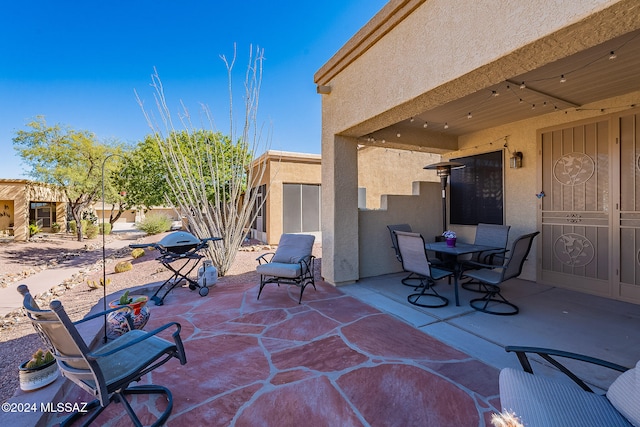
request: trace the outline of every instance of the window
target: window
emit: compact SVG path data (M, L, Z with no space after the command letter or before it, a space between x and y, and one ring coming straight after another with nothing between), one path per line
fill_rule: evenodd
M320 185L300 184L283 184L283 230L285 233L316 232L321 230L320 223L321 189Z
M255 189L251 191L257 191L255 202L254 211L255 219L252 228L258 231L262 232L266 231L266 219L264 203L264 198L266 191L266 185L264 184Z
M36 223L39 227L50 228L52 223L56 221L56 210L55 203L43 202L30 202L29 218L31 223Z
M504 199L503 186L503 151L497 151L451 160L464 164L464 168L452 170L450 180L450 224L476 225L480 223L503 224Z

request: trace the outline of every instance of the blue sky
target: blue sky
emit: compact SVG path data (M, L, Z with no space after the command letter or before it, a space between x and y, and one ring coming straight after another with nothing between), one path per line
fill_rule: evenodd
M15 154L12 137L37 115L43 115L48 123L94 132L99 140L134 143L149 133L149 128L135 99L134 90L142 97L149 111L154 111L150 76L156 67L162 80L172 112L176 115L181 100L195 117L203 103L211 109L218 129L227 133L229 105L227 71L219 55L232 56L234 43L237 47L235 85L242 85L251 45L263 48L265 58L258 121L272 128L271 149L312 153L320 153L321 122L320 95L316 94L313 75L326 61L386 4L387 0L326 0L322 2L283 0L261 1L165 0L55 1L7 1L0 15L0 171L0 178L26 178L24 166ZM242 109L242 103L236 97L235 108Z

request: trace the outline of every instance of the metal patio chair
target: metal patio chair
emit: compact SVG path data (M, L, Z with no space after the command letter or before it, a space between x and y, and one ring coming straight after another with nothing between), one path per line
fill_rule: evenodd
M448 303L448 299L438 294L434 287L435 281L452 275L452 271L443 270L432 266L427 254L423 237L419 234L400 231L396 231L399 251L400 251L404 270L416 274L421 280L421 292L412 294L407 297L408 302L414 305L431 308L445 307ZM419 302L424 297L437 302L431 304Z
M270 283L293 285L300 287L299 303L301 303L302 297L306 286L311 285L316 289L314 275L314 257L312 253L315 236L302 234L283 234L280 239L278 246L275 253L268 253L256 258L259 264L256 269L260 276L260 286L257 299L259 299L264 286Z
M503 225L479 223L476 229L474 244L504 248L496 251L489 251L474 253L468 261L469 263L463 261L463 267L473 269L474 267L473 263L479 263L487 265L500 266L503 262L503 257L507 250L508 237L510 228L508 225ZM467 290L484 293L486 286L481 285L478 281L473 279L466 282L462 283L462 287Z
M514 304L506 300L501 294L500 289L500 285L509 279L519 276L531 248L534 239L540 232L535 232L521 236L514 242L510 251L510 257L496 255L496 259L500 258L503 262L500 266L489 264L476 263L469 261L467 264L471 266L481 268L477 270L464 271L463 275L477 280L485 293L482 298L472 299L470 302L471 307L479 311L491 314L500 315L514 315L519 312L519 308ZM510 307L503 311L495 310L488 305L493 302L492 307L505 306Z
M397 240L396 231L412 232L411 226L408 224L397 224L393 225L387 225L388 231L389 229L392 244L392 248L394 249L397 260L402 264L402 258L398 246ZM406 286L417 288L422 285L422 279L414 275L416 274L410 271L409 275L402 279L401 278L401 283Z
M640 361L631 369L603 360L579 354L553 349L509 346L505 348L507 352L515 352L523 369L503 368L500 373L499 382L501 406L506 410L514 412L526 426L555 427L628 427L640 425ZM578 361L622 372L609 387L605 395L594 392L586 382L566 367L566 361ZM528 354L536 355L555 367L573 382L538 375L534 375Z
M134 409L127 399L127 395L138 394L163 394L167 400L167 407L158 417L153 426L159 426L165 423L171 412L173 404L172 394L166 387L154 385L129 386L133 382L137 382L148 373L172 359L176 357L184 366L186 358L180 334L180 323L172 322L150 332L135 329L92 351L78 331L76 325L103 316L108 312L122 308L117 308L86 317L76 322L72 322L59 301L55 300L50 303L51 310L42 310L33 299L26 285L19 285L18 290L23 296L23 308L37 332L54 355L62 375L89 393L97 398L87 406L88 412L77 412L70 415L60 426L66 426L78 419L85 419L84 425L88 425L112 402L121 402L134 425L138 426L142 425ZM157 336L159 332L172 328L173 343Z

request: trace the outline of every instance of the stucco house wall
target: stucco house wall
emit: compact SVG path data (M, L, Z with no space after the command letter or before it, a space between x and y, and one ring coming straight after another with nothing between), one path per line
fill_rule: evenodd
M637 0L591 0L570 2L541 0L522 2L503 0L471 2L453 2L445 0L392 0L313 76L322 96L323 278L336 285L356 281L363 270L359 233L369 233L384 227L383 223L366 222L359 225L361 217L355 202L358 187L357 148L371 133L518 75L640 28ZM551 113L531 119L456 137L442 132L430 132L423 136L403 134L403 148L409 150L425 147L434 154L446 154L445 159L496 150L485 145L509 134L509 148L524 153L524 167L520 169L505 168L506 221L513 226L513 235L536 229L536 179L539 167L536 145L536 130L563 122L567 123L601 114L598 109L607 107L620 98L598 102L589 106L592 110ZM535 260L529 260L522 278L535 279ZM631 93L621 98L626 102L637 101L638 93ZM460 229L464 238L471 238L472 229Z

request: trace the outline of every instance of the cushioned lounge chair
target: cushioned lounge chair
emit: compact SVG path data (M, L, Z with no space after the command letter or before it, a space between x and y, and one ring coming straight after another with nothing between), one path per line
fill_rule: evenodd
M302 297L306 286L311 285L316 290L314 276L314 257L312 253L315 238L313 235L295 234L283 234L280 239L278 246L275 253L268 253L256 258L259 264L256 269L260 276L260 286L257 299L259 299L264 286L271 283L293 285L300 287L299 303L301 303Z
M640 362L632 369L599 359L574 353L550 349L529 347L506 347L507 352L516 352L523 370L506 368L501 371L499 381L501 403L503 410L514 412L524 425L530 427L623 427L640 426ZM558 358L571 359L623 372L611 385L604 395L594 393L589 385L568 369ZM560 370L570 381L563 381L533 374L533 370L527 354L536 354Z

